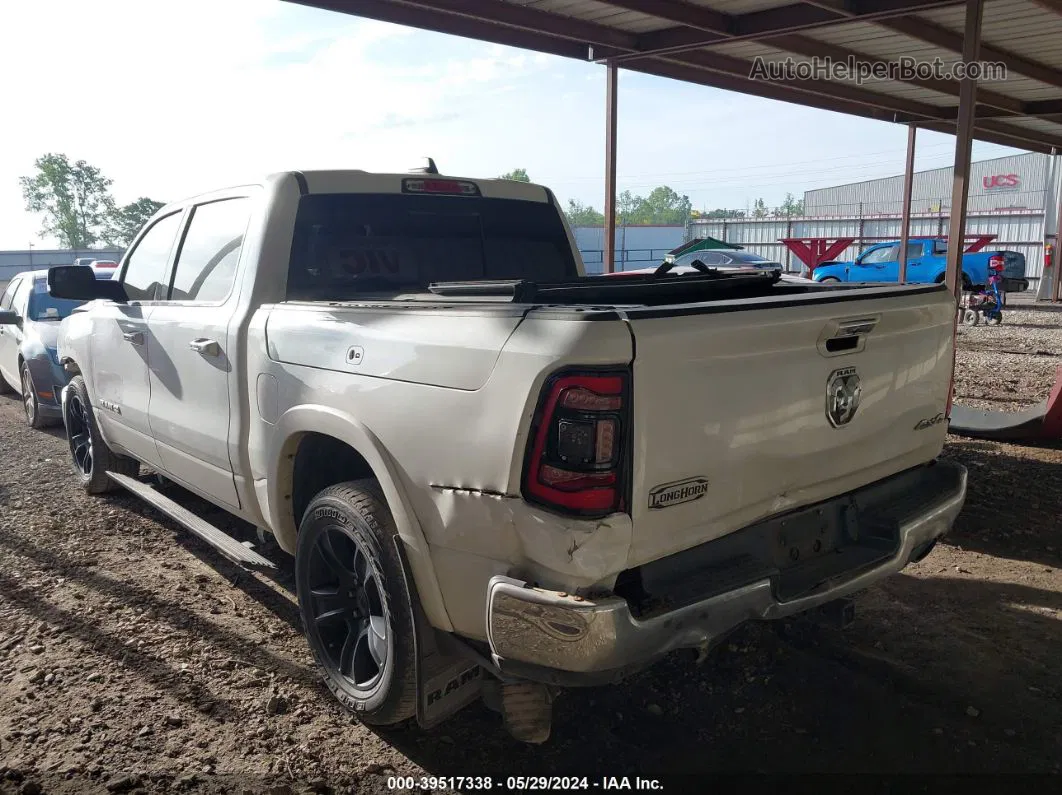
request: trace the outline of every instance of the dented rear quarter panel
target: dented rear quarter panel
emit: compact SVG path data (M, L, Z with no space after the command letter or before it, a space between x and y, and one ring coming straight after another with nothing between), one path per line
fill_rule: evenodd
M488 580L496 574L516 574L552 587L573 588L595 584L624 567L631 539L631 520L625 513L587 522L536 508L521 499L521 478L529 427L545 378L567 365L628 365L633 346L627 325L616 315L592 322L577 311L549 312L504 303L453 308L354 304L281 304L261 308L250 325L249 344L251 371L275 382L275 405L254 405L255 423L251 429L252 475L282 525L283 479L271 476L271 467L291 450L289 428L301 428L309 415L333 418L358 432L380 454L380 465L394 478L395 502L404 503L423 535L426 553L446 607L443 612L426 605L429 617L445 615L460 634L484 638L484 602ZM352 348L361 350L355 364L348 355ZM273 477L278 490L265 485ZM277 536L286 545L282 526Z

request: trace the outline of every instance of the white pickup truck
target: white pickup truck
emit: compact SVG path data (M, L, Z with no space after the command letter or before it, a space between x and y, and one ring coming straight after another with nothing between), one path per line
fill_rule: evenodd
M945 439L953 358L954 299L943 286L825 286L768 272L660 273L613 279L587 277L556 199L547 188L520 182L442 177L431 167L401 175L344 171L291 172L166 206L131 245L114 280L99 281L88 268L53 267L48 288L57 298L98 299L62 322L58 355L72 378L61 399L75 473L90 494L125 486L245 565L271 563L178 505L140 473L146 467L270 533L293 559L307 641L332 692L370 724L391 724L412 718L429 727L479 696L501 711L513 736L536 743L549 737L552 698L559 688L613 682L677 649L706 651L742 622L790 616L843 598L925 556L957 516L965 498L965 470L938 458Z

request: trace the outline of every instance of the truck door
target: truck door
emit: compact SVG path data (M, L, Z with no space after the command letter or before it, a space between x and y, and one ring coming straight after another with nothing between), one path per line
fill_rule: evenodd
M159 219L143 233L125 259L119 279L129 299L127 303L102 302L93 312L93 332L90 344L91 365L88 371L91 375L90 393L97 420L108 442L130 453L151 466L158 466L160 461L148 422L149 387L148 370L148 337L147 320L165 290L165 279L184 212L178 211Z
M236 196L194 205L176 257L167 299L154 308L149 322L150 400L150 424L164 471L176 481L222 503L239 508L228 448L230 412L230 381L233 377L233 352L230 345L229 328L237 303L236 273L252 202L248 196Z
M909 283L923 283L933 281L927 277L929 270L928 265L923 260L923 255L924 243L915 241L909 241L907 245L906 270L906 281Z
M870 248L854 262L848 281L855 282L885 282L898 280L898 264L897 260L898 244L888 244Z

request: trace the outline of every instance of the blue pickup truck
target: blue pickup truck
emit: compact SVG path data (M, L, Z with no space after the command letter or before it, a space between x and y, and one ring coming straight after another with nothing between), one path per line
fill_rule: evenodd
M874 245L866 249L854 262L834 261L825 263L814 269L812 279L819 282L898 282L898 264L899 240ZM987 286L989 270L996 272L1002 271L1003 283L1000 287L1005 292L1020 292L1028 289L1029 283L1025 276L1026 261L1024 255L1011 251L995 250L963 254L962 263L963 281L966 288ZM908 241L907 258L907 282L912 283L926 283L943 282L945 273L947 241L936 238L913 238Z

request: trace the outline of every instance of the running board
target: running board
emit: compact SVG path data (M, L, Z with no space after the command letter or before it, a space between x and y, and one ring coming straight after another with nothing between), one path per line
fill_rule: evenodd
M152 486L131 477L113 472L107 472L108 477L152 506L216 549L219 553L236 564L267 568L276 568L274 563L246 546L161 493Z

